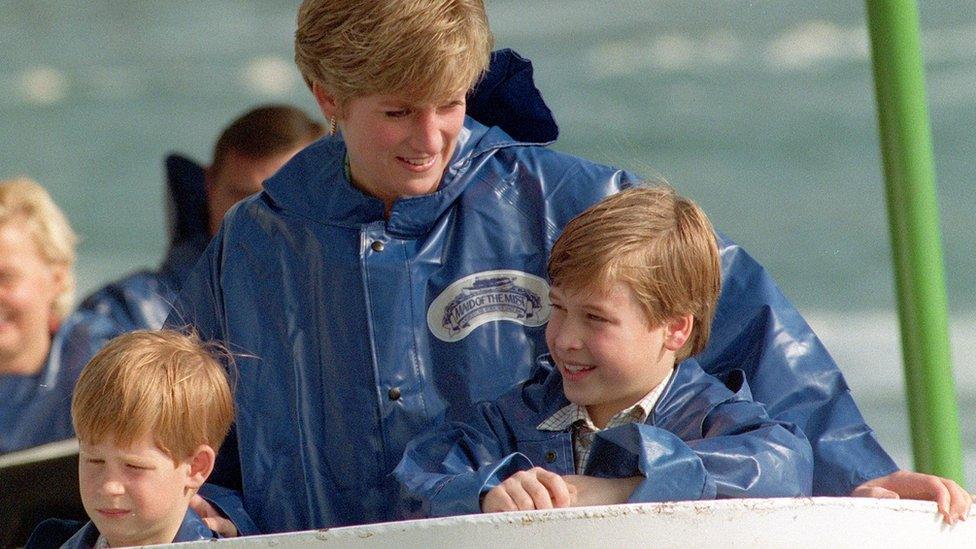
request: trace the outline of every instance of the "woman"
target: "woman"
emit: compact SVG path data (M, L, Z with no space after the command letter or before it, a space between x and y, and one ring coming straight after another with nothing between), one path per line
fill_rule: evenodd
M545 266L551 244L568 221L602 197L636 183L634 175L516 140L497 128L488 128L464 116L465 96L488 64L491 37L481 0L306 0L299 10L295 58L320 107L339 134L308 147L266 183L264 192L242 203L227 219L179 298L170 324L192 323L205 337L225 340L244 355L237 363L237 449L223 452L222 473L243 490L243 506L264 532L317 528L393 519L397 487L390 475L409 439L433 423L465 416L474 402L495 397L527 374L534 357L545 350L544 327L549 315ZM722 238L724 288L712 330L712 343L699 359L706 369L721 376L736 367L744 370L756 399L766 403L772 416L802 426L816 452L815 493L846 496L860 484L898 473L858 412L835 365L810 330L760 266L735 244ZM934 485L968 511L969 497L957 486L924 477Z
M109 322L91 315L70 315L75 285L74 266L76 237L65 217L42 187L29 179L0 180L0 454L73 437L70 410L71 391L81 369L102 344L113 335Z

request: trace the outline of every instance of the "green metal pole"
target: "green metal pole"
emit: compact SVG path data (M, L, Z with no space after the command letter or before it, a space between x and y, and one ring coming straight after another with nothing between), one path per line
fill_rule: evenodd
M961 450L954 385L951 368L944 275L931 140L926 104L917 9L914 0L866 0L874 68L889 221L892 244L915 466L916 470L951 478L963 484Z

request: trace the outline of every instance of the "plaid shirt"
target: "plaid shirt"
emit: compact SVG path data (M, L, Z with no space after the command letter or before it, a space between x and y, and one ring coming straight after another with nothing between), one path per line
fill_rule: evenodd
M543 431L563 431L572 427L575 472L581 475L588 461L594 435L601 430L595 426L585 407L574 403L570 403L559 410L542 422L536 428ZM673 374L673 370L667 377L635 404L615 414L608 422L604 430L630 423L643 423L649 416Z

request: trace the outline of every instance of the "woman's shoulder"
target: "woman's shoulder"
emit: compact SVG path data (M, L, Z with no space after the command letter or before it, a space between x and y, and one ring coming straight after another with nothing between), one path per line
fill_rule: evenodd
M562 381L558 371L551 362L548 355L543 355L537 359L527 379L515 385L509 390L493 401L493 406L504 416L526 417L526 415L542 415L546 416L568 403L562 389Z
M735 400L751 400L751 393L740 370L732 370L725 379L720 379L704 371L695 359L686 359L677 365L674 374L656 406L654 415L657 422L667 421L667 418L681 418L703 417L717 406Z

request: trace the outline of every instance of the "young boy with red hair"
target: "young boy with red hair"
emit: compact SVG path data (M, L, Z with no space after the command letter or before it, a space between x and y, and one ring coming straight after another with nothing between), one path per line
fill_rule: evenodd
M228 431L234 415L233 399L225 371L211 348L194 336L166 330L129 332L112 340L86 365L76 385L72 402L72 416L79 443L79 478L82 503L91 520L63 545L75 548L134 546L209 539L216 536L187 505L213 469L215 456Z

